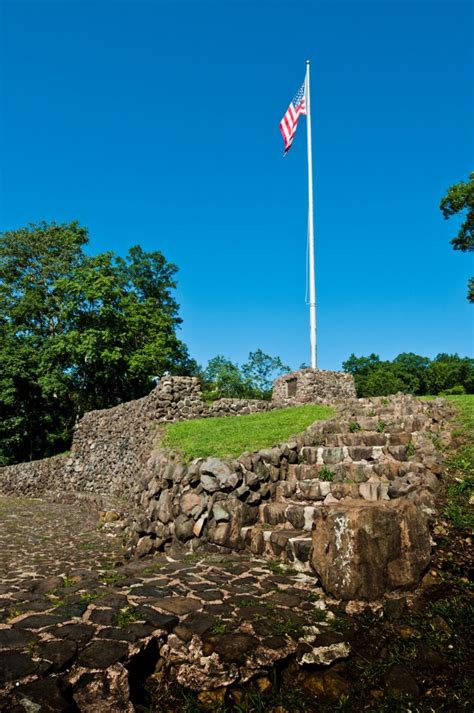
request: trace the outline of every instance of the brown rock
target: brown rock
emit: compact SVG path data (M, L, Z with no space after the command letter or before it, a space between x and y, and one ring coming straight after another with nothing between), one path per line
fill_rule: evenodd
M124 667L116 663L105 671L94 673L85 673L74 686L73 692L74 700L79 710L86 711L90 713L101 713L105 710L127 713L133 713L134 707L129 701L130 695L128 683L128 673Z
M206 500L205 496L198 494L193 491L189 491L182 496L180 504L180 508L186 515L190 515L192 511L196 506L200 506Z
M408 669L401 665L394 665L387 674L386 679L386 684L391 694L395 697L402 697L406 696L415 697L420 697L420 688Z
M344 599L376 599L388 591L416 584L430 560L430 536L426 516L412 503L401 499L392 502L338 503L324 508L316 514L313 536L312 566L321 579L323 587L334 596Z

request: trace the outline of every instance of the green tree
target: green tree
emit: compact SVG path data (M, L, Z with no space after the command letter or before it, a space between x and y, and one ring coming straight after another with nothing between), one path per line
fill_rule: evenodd
M54 345L53 354L78 385L79 411L104 407L140 396L151 387L151 378L167 371L174 373L189 373L193 368L185 346L177 337L175 329L180 323L177 304L171 294L175 284L173 277L177 268L167 263L160 252L145 253L139 248L132 248L125 259L119 258L110 252L93 257L85 257L70 278L58 280L58 288L69 328Z
M257 351L249 353L247 362L242 367L242 373L244 377L250 381L254 389L258 392L260 397L265 398L270 398L273 381L279 376L290 371L290 367L284 364L280 357L273 357L265 353L260 349L255 350Z
M409 374L413 379L412 386L415 386L413 393L420 394L426 393L426 376L427 370L430 364L430 359L413 353L401 353L393 360L393 364L403 369L407 374L404 380L407 384L410 383Z
M366 390L367 392L366 382L369 374L376 366L380 364L380 360L379 356L373 353L366 357L358 357L352 353L346 361L342 365L343 370L353 375L357 394L360 397L367 395Z
M441 199L440 208L445 219L449 218L460 213L464 215L464 219L457 234L451 241L454 249L466 252L472 252L474 249L474 173L472 171L467 182L462 181L451 186L448 190L445 196ZM474 303L474 278L470 278L468 285L468 300Z
M210 360L201 374L204 395L206 399L227 398L255 398L260 399L270 398L273 379L279 375L290 371L289 367L285 366L279 357L272 357L264 353L260 348L249 354L247 362L241 367L222 355L218 355Z
M82 250L87 241L87 231L76 222L61 224L43 223L3 233L0 242L0 438L0 462L9 462L50 455L67 447L75 420L87 410L106 407L146 394L153 385L152 378L166 372L184 374L196 372L197 366L175 333L181 321L174 295L176 266L168 262L160 252L145 253L140 247L132 247L125 258L117 257L111 252L91 257Z
M364 375L381 362L379 356L373 353L366 357L357 357L352 353L350 356L342 365L343 370L355 376L359 374Z
M428 368L426 376L427 386L426 392L432 394L438 394L448 389L462 385L467 393L474 393L474 359L466 358L461 358L458 354L450 355L442 353L437 355Z
M400 392L405 393L419 393L420 385L418 378L407 369L403 365L389 362L380 362L367 376L364 382L362 392L359 396L383 396Z
M238 365L221 355L217 355L209 361L203 372L203 392L205 397L210 399L223 398L254 398L255 394L249 379L244 377Z
M344 370L354 375L357 393L359 397L388 395L399 392L421 395L426 394L436 394L454 387L461 387L468 393L474 393L474 359L462 358L457 355L440 354L432 361L427 357L420 356L413 353L401 353L392 361L381 361L377 355L372 354L368 357L356 357L353 353L343 365Z

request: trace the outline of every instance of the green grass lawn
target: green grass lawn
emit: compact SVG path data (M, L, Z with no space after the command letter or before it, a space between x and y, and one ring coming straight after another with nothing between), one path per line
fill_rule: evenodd
M186 461L199 457L215 456L221 458L236 457L245 451L253 451L284 442L303 431L315 421L330 418L335 411L330 407L313 404L241 416L217 417L180 422L166 426L161 446L180 452Z

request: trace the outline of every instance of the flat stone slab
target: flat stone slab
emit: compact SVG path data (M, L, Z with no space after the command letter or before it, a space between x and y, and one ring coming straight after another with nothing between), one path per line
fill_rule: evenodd
M177 682L200 691L240 680L243 684L256 672L296 653L299 639L317 619L319 628L328 625L321 613L321 601L315 602L315 579L246 555L191 554L169 557L163 554L128 563L123 557L120 528L115 523L98 531L96 515L84 503L59 505L39 500L0 498L3 522L0 537L0 700L16 711L29 711L51 699L52 710L86 709L91 703L104 709L132 711L130 681L143 681L152 674L168 681L171 671ZM165 663L155 671L159 659Z

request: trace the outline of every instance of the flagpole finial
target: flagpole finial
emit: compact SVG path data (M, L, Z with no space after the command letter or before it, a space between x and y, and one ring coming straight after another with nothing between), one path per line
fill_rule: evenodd
M307 66L308 65L310 64L310 60L308 58L306 61Z

